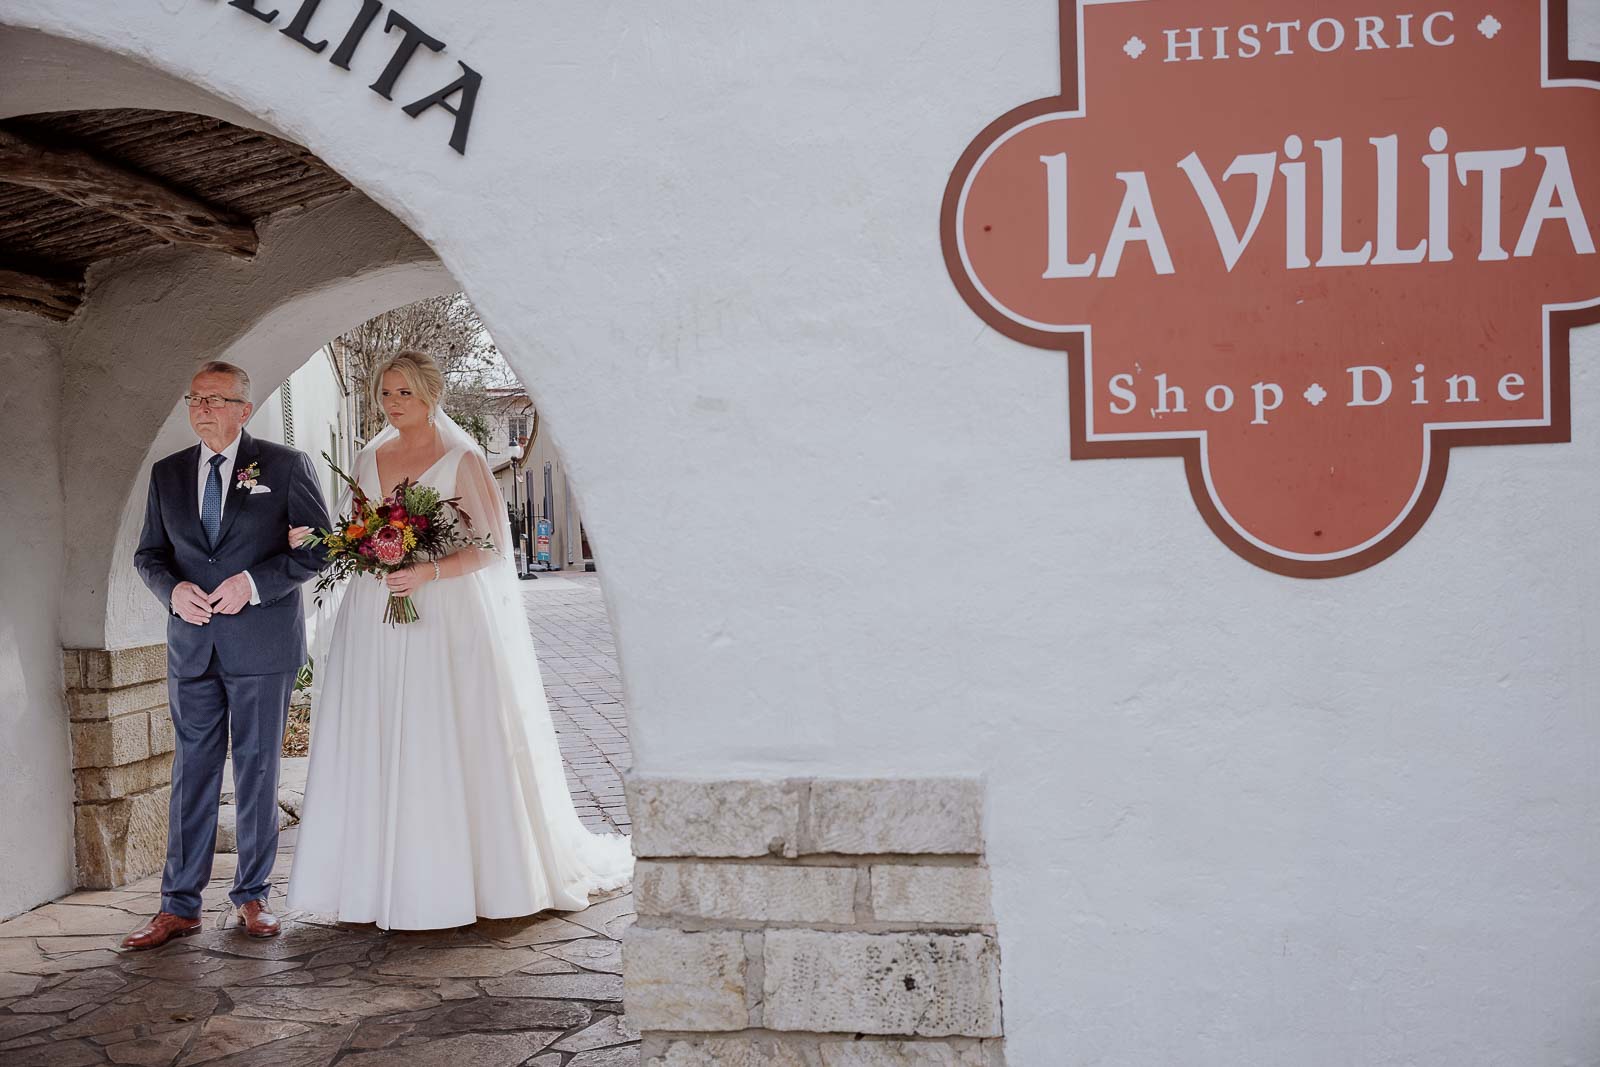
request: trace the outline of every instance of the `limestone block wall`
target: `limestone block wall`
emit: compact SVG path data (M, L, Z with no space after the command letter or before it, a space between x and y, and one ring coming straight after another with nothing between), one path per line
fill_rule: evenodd
M997 1067L1003 1063L1000 958L983 855L982 786L974 779L884 779L692 780L636 776L628 782L636 855L635 902L639 917L624 940L626 1006L630 1021L645 1034L645 1067L888 1067L903 1064Z
M168 807L175 738L168 708L165 644L119 650L69 649L64 652L64 675L69 713L74 783L75 860L78 886L85 888L110 888L135 881L161 869L165 856Z

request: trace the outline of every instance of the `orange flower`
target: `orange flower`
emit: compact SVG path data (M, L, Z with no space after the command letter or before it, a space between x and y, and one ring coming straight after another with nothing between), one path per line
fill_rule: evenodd
M345 531L345 537L350 540L360 539L366 535L366 530L364 526L357 524L350 524Z

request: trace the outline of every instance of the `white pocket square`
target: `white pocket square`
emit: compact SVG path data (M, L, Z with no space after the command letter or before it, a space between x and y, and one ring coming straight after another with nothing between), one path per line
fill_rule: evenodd
M259 484L250 489L250 495L269 493L273 490L268 486Z

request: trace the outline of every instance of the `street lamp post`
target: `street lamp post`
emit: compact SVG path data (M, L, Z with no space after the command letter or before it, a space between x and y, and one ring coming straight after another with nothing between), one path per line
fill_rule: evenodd
M531 503L521 499L519 468L521 462L525 457L528 440L524 435L508 449L511 460L512 498L513 502L512 516L514 530L513 537L516 542L514 558L517 562L518 576L524 580L536 580L538 576L532 569L531 547L527 533L529 522L528 509Z

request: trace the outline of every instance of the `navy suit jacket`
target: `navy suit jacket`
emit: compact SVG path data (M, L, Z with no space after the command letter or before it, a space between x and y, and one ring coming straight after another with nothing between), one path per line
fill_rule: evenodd
M196 626L171 613L168 624L169 669L176 677L196 677L206 672L214 652L223 674L262 675L297 671L307 659L301 588L324 564L322 549L289 549L287 534L290 525L327 529L330 522L311 461L303 452L269 442L259 442L242 433L231 485L224 485L225 503L217 544L210 546L199 516L198 476L202 445L198 444L160 460L152 469L143 531L133 562L143 581L170 612L172 591L185 580L210 593L231 576L249 570L262 603L246 606L236 615L215 614L207 624ZM237 474L253 462L259 464L258 485L270 487L270 493L253 493L237 486Z

